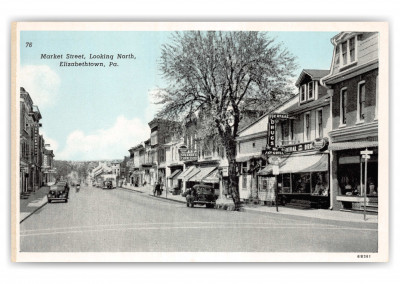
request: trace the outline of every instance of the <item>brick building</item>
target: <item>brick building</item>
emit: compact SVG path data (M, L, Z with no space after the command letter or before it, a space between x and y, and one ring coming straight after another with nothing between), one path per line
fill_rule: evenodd
M371 211L377 211L378 191L378 103L379 59L378 55L379 49L379 32L341 32L331 39L334 50L330 73L321 79L321 83L329 88L328 92L332 98L332 130L329 134L331 142L329 148L331 152L331 168L332 204L334 209L353 210L363 210L363 197L365 190L367 195L367 209ZM361 158L360 151L367 149L373 152L368 162L367 186L364 185L365 176L364 167L365 160Z

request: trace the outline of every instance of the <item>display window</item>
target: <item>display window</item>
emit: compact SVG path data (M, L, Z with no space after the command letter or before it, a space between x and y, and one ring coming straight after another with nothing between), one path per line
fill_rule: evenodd
M367 166L367 185L364 187L365 179L365 160L360 157L360 150L344 151L338 155L338 169L337 174L339 189L339 195L352 196L363 196L366 189L366 196L378 196L378 154L375 148L374 153L368 161Z
M300 194L307 193L311 193L311 174L309 173L295 173L293 174L292 175L292 193L302 193Z
M312 194L315 195L324 196L328 196L329 194L329 177L328 172L315 172L311 174Z

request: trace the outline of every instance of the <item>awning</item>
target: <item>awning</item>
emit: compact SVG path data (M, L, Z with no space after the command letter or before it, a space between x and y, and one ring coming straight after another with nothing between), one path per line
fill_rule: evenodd
M321 154L319 155L297 156L287 158L282 161L279 166L279 174L286 173L300 173L315 172L319 172L328 171L328 154ZM267 167L259 171L257 175L267 175L272 174L272 165L268 165Z
M209 175L212 171L216 169L216 167L206 167L202 168L199 168L199 171L197 173L187 180L188 181L201 182L203 178Z
M188 181L193 181L191 180L190 180L193 176L198 175L196 174L200 172L200 168L194 168L192 171L185 176L185 180Z
M262 155L260 154L254 154L256 155L251 155L241 156L236 158L236 162L246 162L252 159L257 159L262 158Z
M178 169L179 170L175 170L172 174L167 177L167 178L172 179L182 172L182 171Z
M328 149L331 150L337 151L338 150L355 149L370 148L374 147L378 147L378 141L351 141L349 142L341 142L333 143L329 145Z
M209 175L202 179L204 180L201 180L205 183L219 183L219 174L218 169L216 169L209 174Z
M181 173L176 177L176 179L180 179L183 180L195 167L196 166L191 166L187 168Z

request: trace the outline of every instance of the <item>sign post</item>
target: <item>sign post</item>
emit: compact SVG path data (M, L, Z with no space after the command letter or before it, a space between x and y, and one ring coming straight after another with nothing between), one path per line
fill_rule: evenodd
M364 198L364 221L366 221L366 200L367 182L367 163L369 158L370 160L371 156L369 155L373 154L373 151L370 151L366 148L365 150L360 152L360 153L365 160L365 167L364 184L363 194Z

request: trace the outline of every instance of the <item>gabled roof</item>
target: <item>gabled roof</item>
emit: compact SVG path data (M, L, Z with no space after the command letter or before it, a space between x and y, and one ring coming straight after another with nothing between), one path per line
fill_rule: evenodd
M287 103L294 99L299 94L295 94L291 96L289 98L280 104L275 107L270 111L261 116L256 120L242 128L238 131L238 135L242 132L244 131L261 120L267 116L272 113L279 108L283 106Z
M307 111L315 108L320 107L327 105L329 105L330 101L329 98L331 97L328 94L323 96L318 99L306 104L298 105L297 104L293 106L288 108L286 111L288 114L292 114L292 115Z
M330 70L311 69L303 69L295 84L298 88L299 87L301 82L304 78L306 75L310 76L312 80L318 80L325 76L329 74Z

